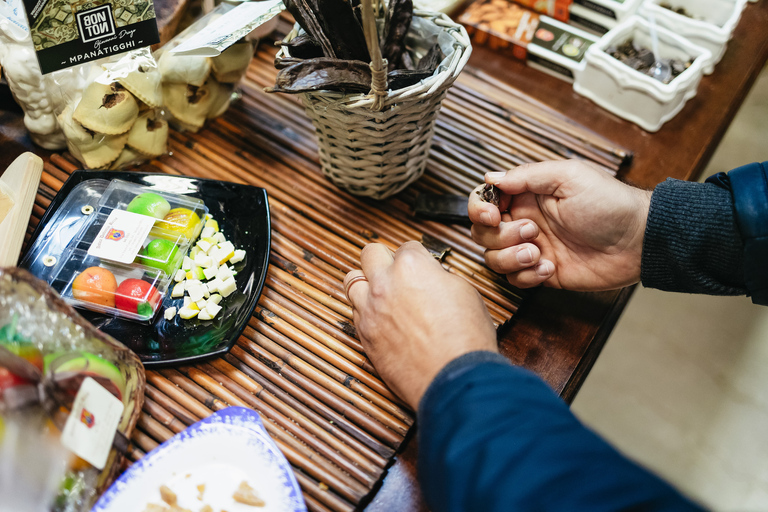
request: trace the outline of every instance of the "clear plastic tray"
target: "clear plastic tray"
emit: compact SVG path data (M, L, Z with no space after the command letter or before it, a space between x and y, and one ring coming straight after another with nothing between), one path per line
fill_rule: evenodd
M202 218L209 212L202 200L178 194L172 194L155 190L149 191L143 186L120 180L112 180L99 202L99 209L118 209L146 215L153 215L157 220L152 232L156 236L172 240L182 235L192 242L198 237L203 226Z
M104 260L91 256L83 249L75 249L66 255L61 261L55 273L57 282L62 286L61 295L69 304L90 310L143 322L150 322L157 312L167 292L169 280L164 272L144 265L136 264L125 265Z
M48 269L43 276L66 301L76 307L150 324L160 309L176 271L180 268L184 257L201 232L208 209L200 199L162 191L119 180L112 180L99 198L79 197L65 203L64 207L72 211L64 214L76 220L67 231L75 234L63 245L64 251L42 264Z

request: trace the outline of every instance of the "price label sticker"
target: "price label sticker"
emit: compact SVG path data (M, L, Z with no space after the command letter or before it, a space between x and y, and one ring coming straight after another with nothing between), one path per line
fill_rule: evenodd
M92 378L88 377L83 381L63 430L61 439L62 445L95 467L100 470L104 468L124 409L123 403Z
M156 218L120 210L113 210L88 250L89 255L108 260L128 264L132 263L135 259L155 223Z

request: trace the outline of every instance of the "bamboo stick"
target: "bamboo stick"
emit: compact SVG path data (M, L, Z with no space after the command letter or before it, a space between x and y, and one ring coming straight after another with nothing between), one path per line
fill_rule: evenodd
M172 437L175 434L171 430L167 428L158 421L150 416L146 412L142 412L138 420L137 425L146 433L159 442L162 442Z
M209 364L217 370L281 413L307 430L312 434L325 442L370 473L375 473L385 467L387 461L373 452L369 448L352 438L337 430L331 431L325 429L321 424L326 422L318 416L310 417L276 397L247 375L224 360L212 360Z
M346 303L338 300L324 293L309 285L300 279L281 269L271 266L268 269L268 277L278 280L319 302L333 311L342 315L348 319L352 319L352 308Z
M372 417L361 411L336 395L297 372L274 356L267 353L252 341L241 338L236 346L231 349L230 353L254 370L282 387L284 383L279 379L274 378L274 375L279 375L293 384L301 388L315 398L361 427L368 433L388 446L395 448L402 442L403 436L388 428ZM251 355L251 351L256 357Z
M153 371L146 371L146 378L147 382L169 397L196 416L201 419L208 417L214 412L211 409L201 403L163 376Z
M266 281L267 286L278 292L282 296L287 298L318 317L323 319L330 324L335 326L343 332L354 338L356 337L356 330L353 325L348 319L296 289L274 278L274 276L268 274Z
M338 452L324 441L310 433L302 427L265 402L235 381L209 364L205 363L196 368L190 367L181 370L189 375L196 375L196 382L201 375L196 372L201 371L232 393L261 415L264 421L271 420L322 456L343 470L355 479L370 489L376 481L381 470L377 468L367 470ZM208 382L205 378L200 379Z
M380 457L387 458L393 455L394 451L380 442L369 434L320 400L297 385L281 377L271 370L264 364L251 357L246 352L241 352L248 364L231 354L224 356L225 361L236 368L277 398L308 417L315 419L316 423L327 431L349 442L344 436L348 436L353 440L360 443Z
M351 374L347 374L324 363L310 351L305 350L288 336L263 323L253 325L259 333L267 337L276 345L270 344L269 348L262 346L305 375L322 384L329 377L347 388L358 393L364 398L408 424L413 422L412 415L399 406L400 401L378 380L373 378L368 374L353 366L348 366ZM243 334L248 338L261 344L263 339L251 330ZM319 366L313 366L310 361L317 361L327 372L318 371ZM371 388L367 386L370 382Z
M352 335L338 326L334 325L333 320L326 317L321 317L309 310L301 303L293 302L297 298L290 288L282 293L274 287L270 285L275 283L270 283L263 293L271 300L287 310L293 315L309 323L316 328L323 330L324 333L340 341L346 345L356 350L363 351L362 344L354 337L356 333L353 328Z
M387 388L383 386L379 380L369 373L341 358L337 358L333 352L323 350L310 341L307 348L300 343L295 342L292 338L278 331L266 322L254 323L252 327L259 332L268 336L287 350L306 361L324 373L343 383L358 377L361 382L367 383L375 390L380 390L382 395L393 401L397 400ZM275 294L270 289L264 293L268 298ZM329 359L322 356L323 352L328 354L332 357ZM341 366L332 362L337 360L341 361Z
M346 273L318 258L311 252L300 247L275 230L272 235L272 247L284 256L285 258L299 266L304 266L308 271L321 278L330 284L337 284L344 279Z
M280 368L280 372L287 377L294 374L294 370L348 403L404 436L407 432L409 423L413 421L406 413L393 405L386 406L386 401L379 397L375 402L362 397L343 384L339 383L308 365L296 357L287 352L280 349L264 335L251 330L246 329L238 344L263 359L270 360L275 366ZM286 358L289 362L282 360L281 355ZM370 396L376 397L371 391ZM269 350L263 347L270 346Z
M196 416L156 388L151 384L148 381L145 387L145 399L148 398L155 402L182 422L188 426L196 422L201 418Z
M286 259L280 255L274 252L270 254L270 262L278 268L300 279L308 285L341 302L346 302L346 296L344 295L342 287L338 286L338 280L332 284L318 277L313 273L305 271L304 267L302 267L295 263ZM281 225L273 221L273 228L280 229Z
M331 509L338 512L350 512L354 510L354 506L328 491L327 485L321 486L319 482L306 475L303 471L294 469L294 473L297 480L306 496L310 496Z
M145 395L143 406L143 410L153 418L160 422L163 426L176 433L183 431L188 425L184 423L169 412L164 409L156 402Z
M155 449L160 443L154 440L149 436L137 428L135 428L132 434L131 439L136 445L138 445L143 452L147 453Z

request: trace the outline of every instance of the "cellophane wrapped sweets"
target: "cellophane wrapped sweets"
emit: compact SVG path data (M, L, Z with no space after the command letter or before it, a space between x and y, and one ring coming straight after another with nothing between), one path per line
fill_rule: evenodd
M162 87L165 110L174 126L179 129L196 132L203 127L206 121L222 115L229 107L231 101L237 97L236 88L243 77L252 58L257 41L244 37L225 49L220 55L213 57L194 55L178 55L170 51L205 29L226 13L235 7L230 4L221 4L203 16L157 51L154 53L162 79Z
M88 512L97 497L118 474L127 444L118 442L129 439L140 414L144 396L145 376L139 358L123 345L99 331L81 317L44 283L25 271L17 268L0 269L0 511L49 510L56 512ZM107 401L96 404L85 401L81 387ZM100 447L98 453L93 452L94 447Z

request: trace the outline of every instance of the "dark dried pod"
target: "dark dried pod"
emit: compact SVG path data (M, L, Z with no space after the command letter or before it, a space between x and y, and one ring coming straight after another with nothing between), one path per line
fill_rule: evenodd
M322 48L315 38L307 34L302 34L289 41L280 43L280 45L286 48L292 58L303 59L310 59L324 56Z
M381 40L381 48L382 56L388 60L390 72L400 66L401 57L405 50L405 37L410 27L413 14L413 4L412 0L390 0L382 39Z
M332 45L335 57L344 60L357 60L369 62L370 58L362 26L355 15L352 6L346 0L307 0L317 20L325 35ZM316 37L314 33L307 31L311 36Z
M300 61L280 70L276 78L276 86L266 92L280 92L292 94L324 90L351 93L366 93L370 90L371 82L371 72L367 62L335 59L323 57Z
M424 79L433 75L433 70L418 70L420 69L413 70L399 69L388 73L387 77L389 88L393 90L396 90L413 85Z
M331 58L335 58L336 56L333 46L323 30L323 28L313 11L311 5L305 0L283 0L286 8L304 31L316 40L322 49L325 56Z
M417 70L427 70L433 73L445 57L441 49L439 44L435 43L429 50L425 56L421 58L417 66Z

